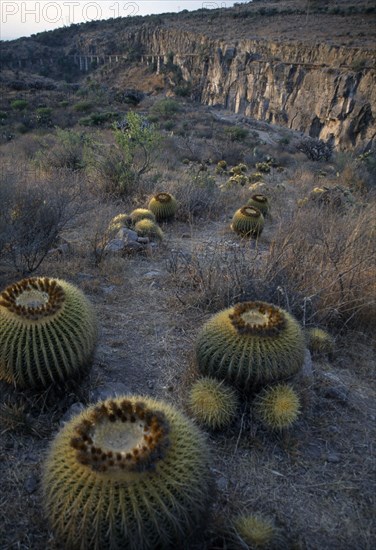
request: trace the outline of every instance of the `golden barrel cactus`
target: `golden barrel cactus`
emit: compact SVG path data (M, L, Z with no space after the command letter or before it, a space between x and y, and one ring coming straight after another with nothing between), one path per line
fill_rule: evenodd
M234 524L234 528L236 533L249 548L270 548L279 538L278 532L273 522L268 518L253 514L242 515L235 519Z
M188 404L190 410L195 418L199 423L212 429L220 429L229 425L234 419L238 405L238 398L236 392L225 384L214 378L204 377L193 384L189 394Z
M168 221L172 219L175 215L178 205L176 200L170 193L162 192L155 195L150 201L148 207L152 212L155 216L157 222Z
M111 234L115 234L121 229L124 227L129 227L131 224L131 216L125 213L123 213L115 216L110 222L108 228L108 232Z
M286 384L278 384L277 386L265 388L261 394L257 396L255 404L256 409L263 423L269 428L274 430L277 429L289 428L297 419L300 413L300 400L298 395L292 387Z
M330 357L334 354L334 338L326 331L317 327L312 327L307 329L306 330L306 339L308 348L314 356L327 355Z
M207 509L209 489L211 482L207 444L199 429L184 415L164 402L137 396L127 396L107 400L90 407L67 423L53 441L44 466L43 483L45 510L56 539L68 550L95 550L114 549L143 550L185 548L190 535L199 527Z
M150 210L142 208L138 208L138 209L133 210L130 215L131 220L133 224L135 224L140 221L146 219L150 220L154 222L155 222L155 215Z
M252 206L260 211L264 217L265 218L269 211L270 206L268 198L265 195L261 194L253 194L249 200L248 199L247 205Z
M232 220L231 229L238 234L245 237L252 237L256 238L260 236L264 227L264 218L261 212L255 207L246 205L236 211L234 215Z
M92 306L80 290L66 281L44 277L24 279L7 287L0 295L0 378L21 388L36 387L45 387L52 383L58 383L75 376L80 376L90 365L97 338L97 322Z
M164 236L162 229L154 222L150 219L143 219L137 222L135 226L135 230L139 236L144 237L148 237L151 239L155 239L162 240Z
M199 370L205 376L213 377L233 383L240 389L246 391L258 386L267 384L276 380L285 379L299 371L303 364L305 345L304 336L298 321L291 315L279 307L267 303L255 301L241 303L217 313L205 323L198 336L195 347L196 357Z

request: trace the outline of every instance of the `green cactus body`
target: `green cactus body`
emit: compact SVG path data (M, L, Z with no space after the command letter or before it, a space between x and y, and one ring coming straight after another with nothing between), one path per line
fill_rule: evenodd
M166 403L143 397L129 396L105 401L87 409L67 423L54 440L44 467L43 483L46 513L56 538L68 550L99 550L110 549L147 550L177 548L186 548L186 540L199 525L207 509L209 489L211 482L208 449L202 434L187 417Z
M247 170L248 169L246 165L241 163L242 164L237 165L230 169L230 174L235 176L244 174Z
M256 208L252 206L244 206L236 211L234 215L232 220L231 229L238 234L245 237L252 237L256 238L260 236L263 230L264 226L264 218L261 212Z
M236 532L250 548L267 548L277 540L277 532L273 523L270 519L259 516L259 515L252 514L250 515L243 515L237 518L234 523L234 527Z
M172 219L175 215L177 208L177 201L171 194L163 192L164 193L159 193L154 196L149 203L148 208L152 211L155 216L157 222L164 221L168 221Z
M250 173L249 179L249 183L254 184L252 183L262 182L264 177L262 173L260 172L255 172L251 174Z
M146 237L162 240L164 236L163 232L159 226L156 223L149 219L143 219L137 222L135 226L135 230L139 236Z
M247 205L252 206L260 211L264 217L265 218L269 211L269 207L270 207L268 198L265 195L261 194L255 194L248 200Z
M285 379L299 371L303 364L305 347L304 336L299 324L295 318L282 309L270 304L261 302L244 302L222 311L213 316L203 327L198 336L196 343L196 356L199 369L202 374L231 382L244 391L248 391L257 386L264 385L276 380Z
M306 330L306 334L307 346L313 355L332 355L334 351L334 338L326 331L320 328L314 327Z
M155 222L155 215L151 211L147 209L143 209L139 208L132 211L130 215L133 224L135 224L140 221L144 219L147 219L152 221Z
M0 295L0 378L21 388L34 387L45 387L51 383L61 382L69 378L83 374L90 365L97 338L97 325L92 306L80 290L66 281L48 278L29 278L16 283L6 288Z
M125 213L121 214L119 214L113 218L110 222L108 229L109 232L113 234L118 232L118 231L124 227L128 227L131 223L131 219L129 215Z
M300 413L300 402L299 397L295 391L291 386L284 384L280 384L276 386L265 388L263 392L256 398L255 407L261 419L266 426L274 430L288 428L296 421Z
M203 377L192 386L189 396L189 407L191 412L198 422L212 429L220 429L229 425L235 417L236 410L238 406L238 397L234 390L216 379L207 377Z

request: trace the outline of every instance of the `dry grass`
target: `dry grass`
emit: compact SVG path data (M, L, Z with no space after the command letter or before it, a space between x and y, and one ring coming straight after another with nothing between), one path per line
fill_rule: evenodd
M333 324L343 329L347 324L361 322L370 328L374 326L376 321L375 296L375 274L374 269L376 254L374 244L375 224L375 205L371 204L362 208L351 208L344 213L328 207L309 206L296 211L288 222L284 219L279 226L267 256L267 266L265 276L272 285L279 288L285 307L301 316L304 324Z

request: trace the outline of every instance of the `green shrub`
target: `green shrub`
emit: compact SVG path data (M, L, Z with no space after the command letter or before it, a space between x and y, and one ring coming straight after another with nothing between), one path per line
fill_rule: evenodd
M175 114L180 111L180 107L178 103L172 99L163 99L155 103L152 108L151 111L152 114L157 115L164 117L170 116Z
M25 110L28 106L28 102L26 100L22 99L16 99L11 102L11 108L15 110L21 111Z
M247 129L235 126L230 127L226 128L224 130L225 135L232 141L242 142L243 141L247 138L248 134L249 133Z
M101 126L107 123L115 121L119 117L118 113L107 111L109 112L98 113L94 113L87 117L82 118L79 120L79 124L85 126Z
M73 109L77 112L89 112L93 107L93 106L92 102L88 101L83 101L74 105Z

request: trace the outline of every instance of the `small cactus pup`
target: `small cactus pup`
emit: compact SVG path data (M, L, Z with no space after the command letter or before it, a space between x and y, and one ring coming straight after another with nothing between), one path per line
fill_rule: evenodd
M125 396L107 400L88 408L68 422L58 434L52 444L44 466L43 483L45 510L56 538L66 550L96 550L113 549L142 550L187 548L187 538L199 527L208 507L211 482L208 447L202 433L186 416L164 402L137 396Z
M313 356L326 355L330 357L334 354L334 338L326 331L322 329L315 327L313 328L306 329L306 336L307 346Z
M177 209L177 201L170 193L162 192L155 195L150 201L148 207L152 212L155 216L157 222L173 220Z
M225 384L214 378L204 377L194 383L190 391L188 403L190 410L197 421L204 426L214 430L227 427L234 419L238 405L238 398L236 392Z
M80 290L66 281L44 277L24 279L7 287L0 295L0 378L21 388L38 387L45 387L52 383L59 383L73 377L82 375L90 365L97 338L97 322L92 306Z
M263 517L257 514L250 514L248 515L242 515L235 519L234 524L234 529L236 533L248 547L252 549L265 548L271 548L277 541L279 537L279 533L274 524L269 518Z
M286 379L298 372L303 367L305 347L304 336L298 321L286 311L274 305L258 301L239 303L232 307L221 311L213 316L205 323L198 336L195 347L196 358L199 370L202 375L216 378L233 384L245 392L274 381Z
M226 172L227 168L227 162L224 160L220 160L217 164L215 169L215 173L220 174Z
M137 222L135 226L135 230L139 236L144 237L148 237L152 240L155 239L162 240L164 236L162 229L154 222L150 219L143 219Z
M261 194L253 194L249 200L248 199L247 205L252 206L256 208L261 212L264 217L265 218L269 211L270 206L268 198L265 195Z
M129 227L131 224L131 216L125 213L123 213L115 216L110 222L108 228L108 232L112 234L116 234L118 231L124 227Z
M230 174L233 175L241 175L245 173L248 169L246 165L242 163L239 164L230 169Z
M258 238L261 234L263 230L264 226L264 217L260 211L256 207L246 205L236 211L233 217L231 225L231 229L240 236Z
M147 219L152 221L155 222L155 216L150 210L141 208L140 208L133 210L130 215L131 220L133 224L135 224L140 221L144 219Z
M255 408L258 414L265 426L273 430L279 430L291 427L298 417L300 413L300 402L299 397L295 390L290 386L286 384L280 384L275 386L265 388L256 398L255 403Z

